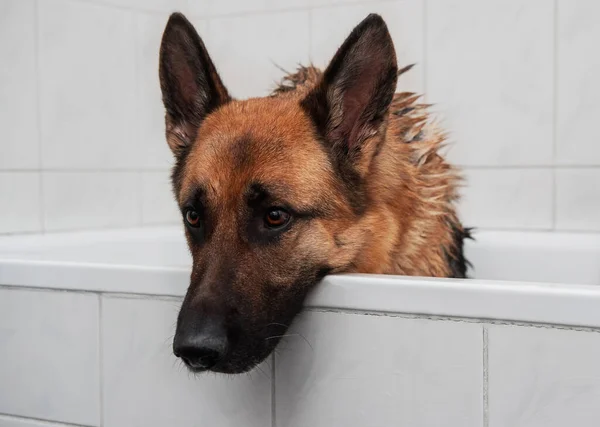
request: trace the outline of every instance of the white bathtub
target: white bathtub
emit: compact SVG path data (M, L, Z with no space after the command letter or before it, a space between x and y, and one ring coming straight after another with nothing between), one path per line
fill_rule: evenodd
M166 228L9 237L0 238L0 427L64 425L119 427L255 426L300 427L365 426L532 427L600 426L600 235L533 233L480 232L466 249L477 279L451 280L358 275L327 277L307 301L307 308L273 357L247 376L190 375L171 354L171 342L178 306L187 286L190 260L180 229Z

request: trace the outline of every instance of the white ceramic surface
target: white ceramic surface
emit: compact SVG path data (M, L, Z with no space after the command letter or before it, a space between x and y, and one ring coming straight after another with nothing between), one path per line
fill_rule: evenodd
M558 14L556 39L557 43L557 132L556 163L563 165L597 165L600 161L600 147L598 143L600 136L600 128L597 123L600 112L600 106L597 101L600 97L600 83L596 77L600 72L600 51L594 42L600 38L600 27L597 23L600 18L600 3L594 0L556 0Z
M0 414L22 415L35 418L94 426L100 424L100 368L98 296L93 294L38 291L0 288L0 400Z
M45 230L91 229L104 227L131 226L139 224L141 220L140 201L140 177L137 173L129 172L44 172L42 176L43 182L44 224Z
M476 267L473 281L392 276L352 275L330 276L313 292L307 303L310 307L407 313L588 326L600 326L600 312L596 309L600 301L600 272L597 261L600 256L600 235L553 233L484 232L476 234L476 242L467 241L466 254ZM179 227L53 234L45 236L17 236L0 239L0 285L43 287L137 294L183 296L189 282L190 256Z
M600 364L600 332L583 332L527 327L503 326L490 326L488 331L489 355L489 427L562 427L566 426L595 427L600 419Z
M0 4L0 57L2 61L0 68L0 127L2 131L2 142L0 146L0 169L37 169L39 165L40 154L38 132L37 89L35 38L35 0L2 0Z
M16 172L0 171L0 233L9 233L38 232L42 230L41 189L41 178L39 172Z
M600 231L600 180L600 169L592 168L580 168L576 169L560 169L556 171L556 228L563 230L576 230L580 231L591 230Z
M91 168L96 169L126 168L137 162L138 147L135 143L134 122L135 74L134 23L132 12L108 8L89 2L62 0L38 2L39 34L40 100L42 147L42 164L44 168L75 169Z
M485 169L468 169L464 170L465 184L461 190L463 197L459 206L459 210L463 224L471 227L497 229L539 229L550 230L553 226L553 172L545 169Z
M276 354L276 426L281 427L299 427L362 426L385 427L392 425L480 427L482 418L482 325L382 316L313 312L305 312L297 324L287 335Z
M450 153L450 159L459 165L485 166L551 165L553 152L553 44L554 2L542 0L427 0L426 55L427 77L426 81L427 101L437 103L436 110L440 111L456 145Z

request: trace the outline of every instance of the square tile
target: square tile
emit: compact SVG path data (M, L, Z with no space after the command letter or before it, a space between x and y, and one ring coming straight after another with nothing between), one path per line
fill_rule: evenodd
M243 98L268 95L284 75L278 66L290 71L296 69L298 63L307 63L309 46L309 11L298 11L213 19L209 22L209 35L205 40L208 50L226 86L234 97Z
M552 229L553 203L553 169L542 169L508 168L506 169L466 169L464 173L466 181L462 190L463 197L459 203L459 211L463 224L469 227L511 229Z
M0 288L0 347L2 351L0 358L0 413L86 425L100 425L100 411L99 328L98 297L92 294L65 292L34 291Z
M209 374L195 376L190 374L172 354L172 341L180 300L170 299L143 299L102 297L102 313L104 385L104 427L163 427L167 426L192 427L200 425L224 427L265 427L271 424L271 395L270 370L265 366L262 373L256 370L247 375L230 376Z
M449 158L456 164L471 166L500 165L551 165L553 160L553 71L554 67L553 44L554 2L543 0L492 0L484 2L477 0L427 0L427 76L426 80L427 100L436 104L456 145Z
M490 326L488 334L489 346L489 427L532 427L597 426L600 419L600 366L598 362L600 355L600 333L516 326Z
M600 231L600 185L600 169L556 169L556 228L560 230Z
M162 36L169 14L144 14L140 13L135 16L136 64L136 118L137 136L139 151L137 155L137 166L145 168L170 168L174 162L173 155L167 144L165 134L165 114L159 80L159 53ZM207 21L197 20L192 22L201 36L205 36L207 32Z
M600 37L600 28L598 24L600 17L600 3L594 0L584 0L572 1L558 0L557 5L558 16L557 41L557 134L556 163L566 165L600 165L600 129L597 123L600 112L600 83L597 77L600 72L600 52L596 42Z
M139 177L137 173L117 172L44 172L43 176L44 198L44 228L51 231L81 229L104 227L118 227L131 226L140 224L141 198L139 194Z
M35 2L31 0L0 0L0 56L2 63L0 70L0 127L2 131L2 142L0 142L0 169L35 169L39 167L39 157L37 94L35 54Z
M401 76L398 81L398 92L406 90L420 93L424 91L423 84L424 56L423 50L424 44L424 0L401 0L392 2L370 2L365 4L315 9L311 11L311 60L317 66L324 69L354 27L371 13L379 13L385 20L394 42L399 68L411 64L417 64L411 71Z
M169 170L162 172L142 172L142 224L172 223L181 224L181 216L172 189Z
M62 0L39 1L39 55L41 78L41 97L42 163L44 168L127 168L138 161L138 148L136 143L134 122L135 76L134 22L132 13L124 10L95 5L89 2L78 2Z
M481 427L482 416L482 335L482 326L474 324L397 317L309 311L302 314L298 321L276 352L276 425L280 427L381 426L442 426Z
M37 231L42 231L40 176L39 172L0 172L0 233L11 233Z

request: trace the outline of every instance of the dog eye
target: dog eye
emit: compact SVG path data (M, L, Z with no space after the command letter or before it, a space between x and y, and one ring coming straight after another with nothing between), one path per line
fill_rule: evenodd
M189 226L194 227L199 227L200 225L200 216L197 211L192 210L188 210L185 214L185 219Z
M282 209L278 208L271 208L266 214L265 219L265 223L268 228L280 228L288 224L291 217L289 213Z

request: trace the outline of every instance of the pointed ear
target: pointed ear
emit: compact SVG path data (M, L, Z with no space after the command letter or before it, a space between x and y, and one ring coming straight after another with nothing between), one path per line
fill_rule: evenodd
M175 13L170 16L163 34L160 50L159 73L163 101L166 111L166 131L167 141L173 153L177 156L195 140L199 126L204 118L221 105L228 102L231 98L221 80L203 42L190 22L181 13Z
M396 88L397 74L397 66L394 46L386 25L380 15L370 14L351 33L339 49L323 74L321 81L302 102L302 106L312 118L320 135L333 152L333 158L338 164L341 173L351 179L361 178L366 174L370 161L376 152L385 135L385 127L388 110Z

